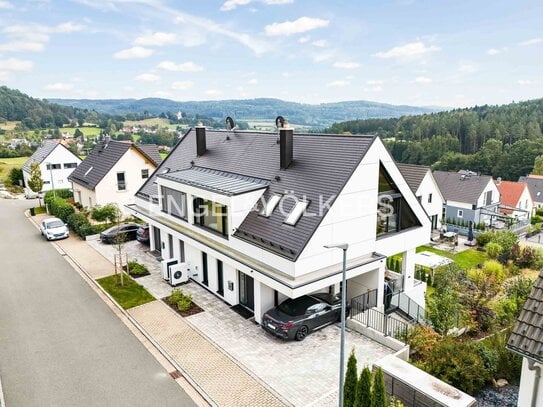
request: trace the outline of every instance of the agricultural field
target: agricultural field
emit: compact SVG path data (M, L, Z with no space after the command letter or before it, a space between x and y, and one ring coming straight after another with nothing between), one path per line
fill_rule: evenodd
M163 127L168 127L170 124L168 119L166 118L151 118L147 119L135 121L131 121L129 120L123 122L124 126L144 126L151 127L156 126L160 128Z
M93 137L94 136L98 136L102 130L101 128L97 127L79 127L79 130L83 133L85 137L89 136ZM67 132L73 135L75 132L76 128L72 127L63 127L60 132Z
M9 176L9 174L12 168L21 168L28 158L29 157L18 157L14 158L0 158L0 181L5 181Z
M16 126L19 122L17 121L8 121L4 123L0 123L0 130L4 130L9 131L14 130Z

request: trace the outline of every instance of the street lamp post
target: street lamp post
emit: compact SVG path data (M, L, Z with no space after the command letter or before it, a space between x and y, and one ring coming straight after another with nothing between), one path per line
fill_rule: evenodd
M50 163L46 163L46 164L49 168L51 183L51 185L53 193L53 197L56 198L56 194L55 191L53 175L52 168L52 164Z
M342 282L341 305L341 327L340 350L340 358L339 381L339 407L343 407L344 389L344 360L345 354L344 350L345 346L345 325L346 303L346 263L348 244L344 243L345 244L326 245L323 247L328 248L338 248L343 250L342 275Z

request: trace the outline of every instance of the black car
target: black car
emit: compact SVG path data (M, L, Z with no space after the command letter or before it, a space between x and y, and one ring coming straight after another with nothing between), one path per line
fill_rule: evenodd
M139 242L147 244L149 244L149 225L147 224L143 224L141 225L140 225L136 233L136 238Z
M116 225L104 231L100 234L100 238L103 243L114 243L123 242L131 240L135 240L137 235L137 231L140 225L136 223L132 222L127 222Z
M311 332L341 319L341 299L340 295L334 295L323 293L307 295L294 299L288 299L277 306L267 311L263 316L261 325L264 330L280 338L301 341ZM346 317L349 312L349 306L346 309Z

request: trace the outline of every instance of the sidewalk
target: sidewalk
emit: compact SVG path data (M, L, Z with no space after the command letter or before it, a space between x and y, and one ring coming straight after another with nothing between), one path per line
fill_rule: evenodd
M276 395L226 355L222 350L205 338L161 301L154 301L129 310L128 314L136 321L143 333L149 335L163 353L170 356L174 364L180 367L182 371L204 394L205 398L219 406L282 406L286 405ZM77 237L72 237L56 242L61 250L61 254L66 256L95 279L114 274L114 268L112 262ZM38 224L45 215L34 216L33 221Z

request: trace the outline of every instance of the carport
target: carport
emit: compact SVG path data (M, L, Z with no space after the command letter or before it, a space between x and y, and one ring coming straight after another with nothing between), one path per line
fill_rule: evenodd
M425 273L429 270L431 274L431 280L433 284L435 269L439 267L447 265L453 262L453 260L449 258L442 256L436 254L428 251L421 251L423 252L416 253L414 257L415 269L415 273ZM420 279L424 281L421 277Z

